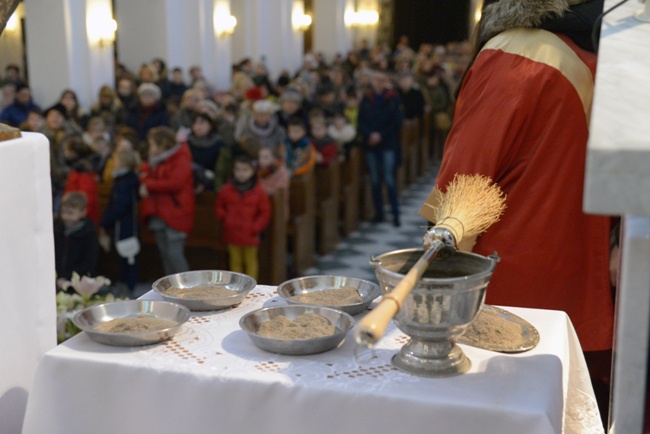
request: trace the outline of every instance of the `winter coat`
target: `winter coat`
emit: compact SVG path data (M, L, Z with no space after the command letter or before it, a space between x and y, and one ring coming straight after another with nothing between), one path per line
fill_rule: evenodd
M152 107L142 107L139 103L134 112L130 112L126 120L126 125L136 130L141 138L145 139L148 131L152 128L158 126L169 126L169 123L167 110L164 104L159 102Z
M401 101L396 91L392 90L386 90L379 94L369 91L364 95L359 106L358 123L358 131L362 138L364 149L367 151L380 151L389 150L398 151L400 147L400 138L403 115L401 108ZM368 139L372 132L377 132L381 134L382 139L380 143L374 146L368 145Z
M64 225L60 220L56 222L54 228L55 254L55 266L58 279L59 278L71 279L73 272L77 272L80 276L93 275L95 268L99 251L98 247L96 225L87 217L80 221L79 227L70 233L66 233L66 229Z
M147 162L142 165L140 182L145 185L149 193L149 197L141 198L141 217L146 224L151 217L159 217L172 229L189 234L194 223L195 201L191 163L191 154L186 144L182 144L162 162L154 166Z
M129 170L124 173L114 178L110 199L107 207L102 217L101 226L107 230L113 231L115 227L115 240L121 240L136 235L138 192L139 181L137 175ZM119 234L116 227L119 222Z
M403 104L404 116L405 119L418 119L422 117L424 110L425 101L423 93L418 86L415 86L405 92L400 89L399 94Z
M300 176L308 173L315 167L315 148L306 136L296 142L291 141L288 137L286 138L283 149L284 158L287 167L291 172L293 176Z
M0 121L9 124L10 126L17 127L23 122L27 119L30 110L40 108L32 102L31 102L26 105L21 104L16 101L14 103L6 107L0 114Z
M321 139L311 138L311 141L316 151L321 154L322 160L319 164L322 166L328 166L333 160L337 158L339 154L339 150L337 142L333 138L327 135Z
M271 207L270 200L258 181L249 189L241 193L231 180L219 191L215 207L216 217L223 222L223 242L238 246L258 246L260 242L260 235L270 222L271 214Z
M98 226L100 219L98 181L96 172L83 170L74 167L69 173L64 188L64 194L73 191L79 191L85 194L87 201L87 214L94 224Z

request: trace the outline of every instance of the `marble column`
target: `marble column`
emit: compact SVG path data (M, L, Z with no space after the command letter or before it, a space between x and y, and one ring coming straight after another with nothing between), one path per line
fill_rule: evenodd
M586 162L584 209L587 213L623 216L623 229L621 233L621 255L618 275L614 357L610 417L611 433L642 433L644 425L647 363L648 357L650 298L650 214L650 124L647 120L650 115L649 97L650 58L647 54L650 50L650 23L638 22L636 17L644 8L637 2L628 2L614 9L604 17L600 36L598 62ZM605 0L605 10L619 4L617 0Z
M23 57L24 55L24 48L22 43L23 31L20 21L24 15L24 6L21 2L13 13L11 22L8 22L0 37L0 71L4 72L7 65L12 63L18 65L21 69L21 73L24 73Z
M303 47L303 34L293 27L292 18L294 11L294 0L239 0L232 3L232 11L238 21L237 27L232 37L233 51L233 58L236 63L247 56L255 63L264 62L274 80L282 70L288 70L292 72L300 65Z
M354 32L351 26L346 26L344 17L347 12L354 11L354 4L353 0L314 0L313 5L314 16L313 25L313 51L322 53L326 56L327 60L332 60L338 54L346 55L353 47L354 39Z
M224 9L229 12L230 0L197 0L190 2L179 0L116 0L116 12L118 23L118 51L119 61L123 63L131 70L136 72L142 63L149 62L156 57L163 58L170 70L175 67L181 67L184 71L186 80L189 67L200 66L208 83L219 88L228 88L230 81L231 58L229 38L216 38L214 19L215 12ZM151 23L143 32L142 23Z
M76 92L82 106L88 107L96 101L99 88L104 84L114 85L113 44L109 41L99 41L93 32L108 20L112 19L111 0L42 0L38 2L24 2L27 48L27 63L34 100L45 108L58 100L63 89L70 88ZM99 25L96 21L98 15L105 21Z

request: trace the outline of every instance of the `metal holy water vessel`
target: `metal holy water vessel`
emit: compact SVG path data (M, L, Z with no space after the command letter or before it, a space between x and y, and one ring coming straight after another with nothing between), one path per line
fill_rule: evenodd
M475 318L483 305L486 289L499 258L495 255L487 257L471 253L456 252L446 259L432 261L424 274L404 301L394 320L398 328L411 338L391 360L398 369L420 376L435 377L445 377L461 374L469 370L471 363L460 347L453 342ZM424 253L423 249L405 249L385 253L370 260L379 281L381 290L384 295L391 291Z

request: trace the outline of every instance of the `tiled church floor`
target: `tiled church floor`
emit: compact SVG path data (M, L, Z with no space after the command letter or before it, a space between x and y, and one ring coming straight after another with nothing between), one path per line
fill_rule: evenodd
M386 223L374 224L364 221L358 229L340 242L336 250L330 254L318 257L315 266L306 271L304 275L311 275L326 274L360 278L377 282L372 267L368 264L371 256L398 249L420 247L427 223L425 219L418 215L418 211L434 185L437 172L437 167L420 178L403 192L400 199L401 227L394 227L389 218ZM385 214L390 217L390 211Z

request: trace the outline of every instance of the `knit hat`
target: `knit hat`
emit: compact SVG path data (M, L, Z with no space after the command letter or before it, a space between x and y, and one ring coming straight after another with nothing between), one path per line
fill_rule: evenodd
M156 85L152 83L143 83L138 87L137 92L138 96L140 96L144 94L148 94L154 97L155 97L156 100L160 100L161 96L162 96L160 88Z
M301 105L303 98L299 91L295 89L291 88L286 88L280 97L280 102L288 101L292 101L297 103Z
M218 105L214 101L207 99L205 99L200 101L197 105L197 111L198 111L207 115L211 118L213 122L215 121L220 112Z
M272 114L276 112L279 108L274 102L267 100L258 100L253 104L252 108L255 113L261 113Z
M257 101L263 98L263 96L260 88L256 86L250 88L245 92L244 97L246 100L253 101Z

